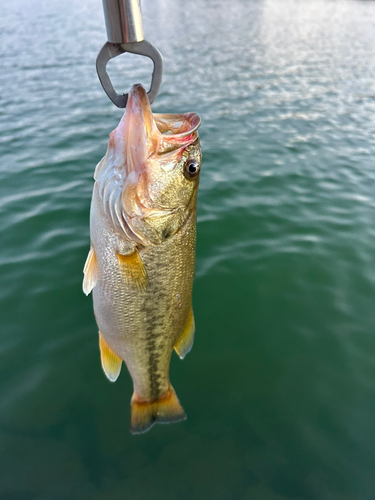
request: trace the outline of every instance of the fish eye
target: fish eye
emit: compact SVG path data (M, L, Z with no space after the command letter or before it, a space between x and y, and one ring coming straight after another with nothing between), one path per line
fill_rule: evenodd
M196 159L191 159L186 162L184 169L185 175L185 176L190 179L196 177L198 174L200 169L200 165Z

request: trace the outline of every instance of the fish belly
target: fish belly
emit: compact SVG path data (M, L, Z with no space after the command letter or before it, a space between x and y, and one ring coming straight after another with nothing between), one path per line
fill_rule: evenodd
M104 213L97 196L93 196L91 211L91 241L96 255L98 267L98 280L93 292L94 312L99 329L111 349L125 362L132 377L135 392L141 400L156 400L168 392L170 386L169 379L169 366L172 351L188 320L192 307L192 289L195 265L196 213L192 214L180 231L159 245L144 247L139 253L147 274L147 285L141 290L134 285L126 282L116 252L123 242L125 236L114 228L111 219Z

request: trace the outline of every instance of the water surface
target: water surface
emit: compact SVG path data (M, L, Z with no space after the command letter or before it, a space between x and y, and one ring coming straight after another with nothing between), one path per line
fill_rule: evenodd
M143 1L145 34L164 53L165 73L161 92L153 107L156 112L196 111L202 116L201 139L204 157L199 198L197 261L194 302L197 331L194 349L183 362L172 356L171 380L188 415L186 423L155 427L142 437L128 433L131 380L125 369L116 385L107 382L100 368L97 333L90 300L81 291L82 269L89 246L88 215L95 165L105 153L108 136L122 115L105 96L95 74L95 57L106 38L101 1L13 0L0 6L0 155L0 311L1 315L0 360L0 498L6 500L90 499L171 500L373 500L375 487L375 333L375 195L375 3L362 1L282 0ZM150 62L124 56L110 63L111 74L120 90L126 91L131 83L150 81Z

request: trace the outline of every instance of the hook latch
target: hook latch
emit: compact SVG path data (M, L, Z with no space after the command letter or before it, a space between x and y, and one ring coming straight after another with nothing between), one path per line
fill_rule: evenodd
M121 108L125 108L128 98L128 94L119 95L115 90L106 69L107 64L109 60L123 53L127 52L142 55L151 59L154 65L150 89L147 93L150 103L154 101L159 91L162 79L163 67L163 61L161 53L150 43L144 39L142 18L139 0L103 0L103 6L106 24L108 41L102 48L97 57L96 66L99 79L105 91L114 104Z

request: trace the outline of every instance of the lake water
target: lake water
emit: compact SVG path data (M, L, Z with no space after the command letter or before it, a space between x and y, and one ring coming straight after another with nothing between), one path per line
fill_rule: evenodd
M170 378L189 417L185 423L155 427L145 435L134 436L129 433L129 404L133 386L125 369L116 384L110 384L102 374L91 298L81 293L82 270L89 246L89 209L95 165L105 153L109 132L115 128L122 114L106 97L95 74L95 58L106 38L101 1L14 0L0 5L0 232L0 355L0 500L239 500L372 500L375 496L375 7L374 1L258 0L143 0L145 35L164 55L165 71L161 92L153 105L155 112L198 112L203 120L200 132L204 157L199 195L197 261L194 302L197 329L194 349L182 362L173 354ZM139 81L146 83L150 80L151 62L124 54L108 67L120 91Z

